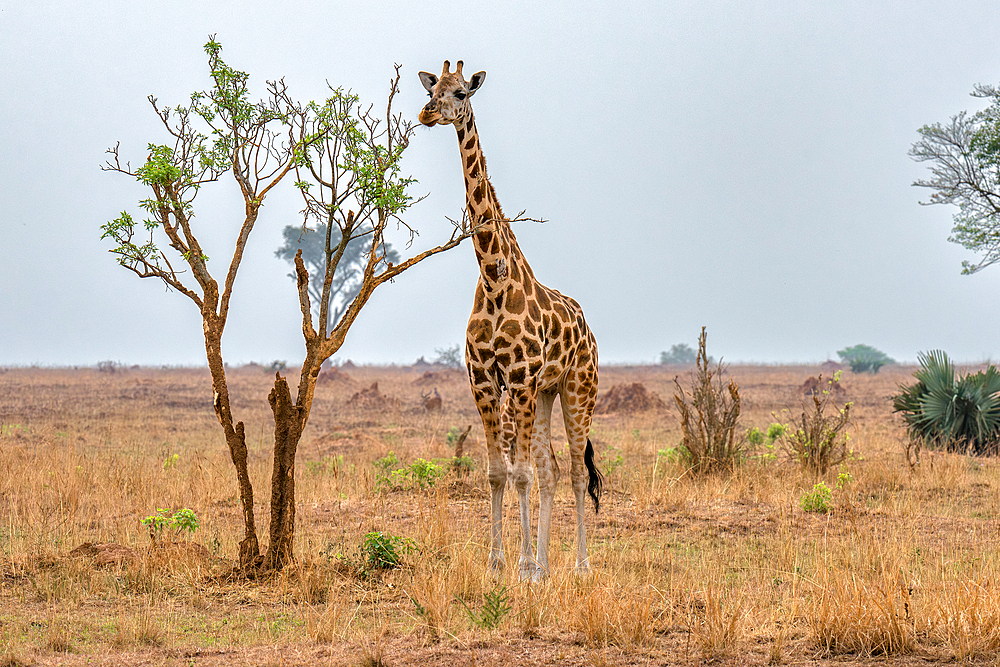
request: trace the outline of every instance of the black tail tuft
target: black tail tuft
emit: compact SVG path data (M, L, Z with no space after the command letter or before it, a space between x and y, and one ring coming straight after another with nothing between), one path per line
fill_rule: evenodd
M589 473L588 492L594 502L595 508L595 513L599 513L600 502L600 498L602 494L603 478L600 472L594 462L594 450L591 442L588 437L585 453L584 461Z

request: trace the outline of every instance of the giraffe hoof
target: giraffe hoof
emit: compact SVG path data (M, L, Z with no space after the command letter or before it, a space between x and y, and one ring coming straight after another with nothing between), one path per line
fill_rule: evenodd
M520 581L529 581L533 583L539 583L547 574L546 570L540 566L532 564L527 566L521 566L519 571Z

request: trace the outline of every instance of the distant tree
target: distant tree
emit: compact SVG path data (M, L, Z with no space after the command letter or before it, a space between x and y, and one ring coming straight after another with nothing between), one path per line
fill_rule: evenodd
M837 352L842 362L848 364L853 372L858 373L866 372L873 374L877 373L882 366L897 363L893 359L876 348L867 345L859 344L844 349Z
M411 123L392 113L392 102L398 90L399 65L391 82L384 117L374 114L353 95L333 88L325 101L302 104L292 99L283 80L267 82L267 97L257 102L250 100L247 74L232 68L221 59L221 46L212 36L206 46L212 87L192 94L188 104L162 109L151 95L149 100L169 136L167 144L148 144L146 161L136 169L119 158L119 146L112 147L105 169L132 177L147 189L139 205L150 217L138 224L127 211L101 227L121 265L141 278L156 278L193 301L202 316L207 358L213 384L213 404L236 470L245 531L239 550L242 570L281 568L292 558L295 513L294 472L296 448L309 416L321 365L341 348L348 331L376 288L429 256L455 247L468 235L457 226L447 241L397 264L390 264L383 234L390 222L416 234L399 216L415 201L406 192L413 180L400 175L400 160L413 131ZM261 556L255 524L253 490L249 474L244 422L234 420L221 344L237 273L265 198L284 178L291 175L305 202L306 220L340 230L340 243L331 244L332 233L327 236L319 312L316 318L310 305L309 274L300 252L295 254L295 273L306 350L294 400L286 380L277 372L268 398L275 420L268 551ZM226 275L222 285L210 273L214 270L197 237L203 230L194 214L195 197L202 189L231 175L244 199L239 208L242 216L232 255L221 267ZM329 308L336 269L353 241L365 246L361 286L333 327Z
M970 115L963 111L952 117L948 123L927 125L918 130L921 137L908 152L917 162L929 162L933 178L915 181L914 185L934 190L926 204L953 204L959 208L953 216L954 227L948 240L984 256L978 263L963 261L963 274L971 274L1000 260L1000 88L989 85L976 85L971 96L991 100L989 108Z
M461 349L458 344L448 348L435 348L436 357L433 363L452 368L460 368L464 365L462 355Z
M284 243L275 253L276 257L286 260L294 267L296 254L301 251L302 260L310 276L308 289L314 315L318 318L323 297L327 252L338 247L342 238L339 228L330 229L325 223L319 221L312 230L302 226L286 226L283 230ZM363 286L369 246L365 241L374 231L369 225L355 233L354 239L348 243L336 268L330 288L328 305L330 326L335 326ZM375 268L379 271L400 261L400 255L385 241L385 252ZM289 277L296 280L296 273L290 273Z
M680 343L672 346L668 352L661 352L659 363L663 365L672 364L691 364L696 362L697 354L690 346L684 343Z

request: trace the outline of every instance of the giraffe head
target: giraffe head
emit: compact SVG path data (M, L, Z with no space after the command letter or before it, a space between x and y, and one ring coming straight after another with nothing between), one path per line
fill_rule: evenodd
M454 72L450 72L450 62L446 60L440 77L424 71L418 73L421 81L431 98L419 114L419 121L426 126L455 123L459 119L471 116L471 107L469 99L480 88L486 77L485 70L472 75L468 82L464 78L462 72L463 62L459 60Z

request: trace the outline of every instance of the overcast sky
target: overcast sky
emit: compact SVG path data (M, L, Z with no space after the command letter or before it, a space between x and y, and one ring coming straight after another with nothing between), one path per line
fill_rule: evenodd
M936 347L965 362L1000 357L1000 267L961 277L961 260L976 258L947 240L953 209L919 205L931 193L910 184L928 171L906 156L921 126L983 104L967 95L976 83L1000 82L1000 4L977 2L769 1L595 2L197 2L3 2L0 6L0 365L91 365L103 360L145 364L204 364L200 317L189 299L117 266L99 229L147 194L124 176L99 171L105 149L120 141L122 156L140 164L148 143L167 141L145 97L173 105L209 83L202 45L215 32L227 63L250 74L255 97L263 94L265 80L284 77L297 99L319 99L328 81L383 105L394 63L403 65L403 89L396 108L414 119L426 98L416 72L439 72L443 59L466 61L465 71L489 74L473 103L492 182L506 212L546 218L547 224L518 223L514 231L538 278L581 302L605 363L652 362L675 342L695 345L700 326L708 326L710 354L735 362L822 362L845 346L866 342L903 361ZM472 246L468 242L379 288L336 358L375 363L406 363L462 341L478 274ZM286 192L267 202L248 246L224 340L224 356L231 363L301 360L303 351L296 295L287 264L274 257L284 225L298 223L299 201ZM451 127L418 128L404 165L427 197L406 218L421 230L420 248L441 241L465 202L457 142ZM243 203L221 192L196 211L220 278L231 251Z

